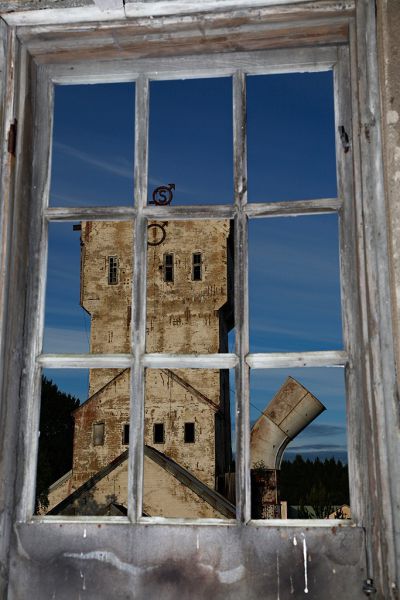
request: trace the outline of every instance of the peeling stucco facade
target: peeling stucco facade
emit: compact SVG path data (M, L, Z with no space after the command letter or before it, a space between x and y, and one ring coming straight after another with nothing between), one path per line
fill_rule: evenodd
M150 222L147 267L147 350L151 352L190 353L214 353L227 350L227 333L232 324L232 306L229 300L232 283L232 260L230 254L230 222L221 221L169 222ZM217 478L232 469L229 387L229 376L226 371L193 369L174 370L148 369L146 375L145 420L145 444L154 447L175 461L212 489L216 488ZM128 353L130 348L131 320L133 231L132 222L88 222L81 223L81 305L91 316L90 350L94 353ZM73 492L127 449L128 445L123 429L130 424L130 370L90 369L89 398L74 413L75 424L72 473L69 479L53 487L49 495L49 510L53 509L64 491ZM157 476L162 470L147 459L144 478L145 513L159 516L215 516L215 512L189 490L182 490L182 484L169 475L163 488L166 495L156 500ZM164 263L166 254L173 256L173 281L165 281ZM193 253L201 254L201 279L193 279ZM194 423L194 441L185 442L185 426ZM117 485L123 496L115 495L119 504L126 506L126 485ZM153 430L156 423L164 427L163 440L157 440ZM182 500L175 506L173 497L180 498L183 494L189 504L179 515ZM98 425L103 429L103 443L95 443L95 429ZM117 267L110 280L110 256Z

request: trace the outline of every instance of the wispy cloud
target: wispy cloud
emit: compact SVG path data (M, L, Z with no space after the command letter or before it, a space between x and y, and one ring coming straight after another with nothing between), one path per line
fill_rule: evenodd
M251 352L268 352L285 351L289 350L287 340L295 341L297 340L306 343L322 344L329 345L329 349L336 349L342 347L341 331L333 332L331 327L327 326L325 331L321 331L321 327L317 327L318 324L310 323L310 328L306 330L299 328L297 322L290 321L293 327L282 326L272 323L264 322L261 314L250 321L250 330ZM274 337L272 344L269 340L273 336L279 335L278 343ZM282 345L286 343L286 347L277 347L278 344ZM265 317L270 319L270 314Z
M81 330L59 327L49 327L45 329L44 342L44 352L49 353L87 353L89 350L89 344L86 332Z
M332 436L341 435L345 434L346 430L345 426L334 425L326 424L312 424L307 427L306 431L308 437L315 437Z
M99 169L127 179L132 179L133 175L133 166L129 165L125 158L118 157L114 157L114 161L101 159L91 154L89 154L69 145L59 142L54 142L54 148L62 153Z
M290 445L288 449L291 451L305 452L303 451L312 452L319 450L327 451L329 450L342 451L346 451L346 447L342 445L328 444L304 444L300 445Z

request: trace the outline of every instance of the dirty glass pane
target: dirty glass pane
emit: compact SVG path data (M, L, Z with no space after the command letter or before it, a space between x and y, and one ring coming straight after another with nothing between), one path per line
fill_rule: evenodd
M146 348L147 352L188 353L209 353L228 352L233 343L233 222L226 220L200 220L196 221L148 221L147 298L147 331Z
M203 369L146 369L145 415L143 516L235 519L235 465L232 441L234 434L234 399L232 385L234 373L229 370Z
M250 383L251 459L252 519L283 518L350 518L347 458L346 423L346 409L343 368L296 368L288 369L252 370Z
M249 294L250 316L250 347L252 352L309 351L342 349L342 334L339 273L338 219L336 214L290 218L256 219L249 222Z
M335 133L333 91L333 73L329 72L280 74L247 77L248 160L248 202L267 202L336 197Z
M86 221L75 223L49 223L49 247L46 298L44 342L44 353L125 353L130 351L132 251L133 224L129 221L95 221Z
M232 139L232 87L230 78L196 79L180 81L153 81L150 85L149 173L149 203L180 205L203 204L225 204L232 203L233 193Z
M127 466L128 450L126 439L126 429L129 425L129 406L130 370L104 369L45 369L42 375L41 409L36 492L36 513L46 515L75 516L79 515L122 516L127 514L127 484L128 470Z
M133 205L134 133L134 115L135 87L133 83L108 84L63 86L55 86L55 98L50 199L50 206L71 207L75 206L118 205Z

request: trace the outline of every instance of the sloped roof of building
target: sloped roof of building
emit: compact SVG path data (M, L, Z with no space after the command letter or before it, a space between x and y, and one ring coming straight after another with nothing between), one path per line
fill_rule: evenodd
M87 406L87 404L94 400L104 391L109 387L111 383L115 382L115 381L123 376L129 369L124 369L93 394L79 405L72 413L73 414L80 411L82 408Z
M227 518L234 518L236 513L234 505L221 495L201 481L183 467L161 452L151 447L146 445L144 449L144 455L157 464L172 475L183 485L187 487L211 506ZM82 485L49 511L46 515L57 515L72 505L74 501L90 490L102 479L108 475L128 459L128 448L116 458L90 478Z

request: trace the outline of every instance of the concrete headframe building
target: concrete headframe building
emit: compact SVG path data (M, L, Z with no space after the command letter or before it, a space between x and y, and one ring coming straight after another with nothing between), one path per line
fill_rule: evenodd
M147 515L173 517L235 517L234 497L226 493L226 482L232 480L231 422L229 376L226 370L206 369L146 369L143 512ZM233 230L229 220L150 222L148 228L146 351L184 354L228 352L228 332L233 328ZM127 505L127 458L130 424L135 417L129 415L130 371L100 368L90 370L88 399L73 413L75 422L72 470L50 487L48 512L55 514L125 514ZM90 350L94 353L126 353L130 351L132 282L133 228L130 222L88 222L81 222L81 305L91 316ZM324 409L320 402L295 380L289 378L253 427L251 441L252 463L265 465L268 475L264 482L263 503L275 506L278 502L277 470L286 444Z
M190 517L203 516L234 516L234 506L216 491L218 479L232 470L229 386L229 377L226 371L193 369L171 370L156 369L146 371L144 513L151 515ZM232 284L233 263L231 254L232 238L230 221L150 222L148 230L147 287L147 352L214 353L228 351L228 332L233 325ZM75 426L72 471L50 488L50 511L96 513L126 506L127 470L127 448L129 441L129 370L91 369L89 380L89 398L74 413ZM132 224L128 222L81 222L81 305L91 316L90 351L96 353L122 353L130 351L132 274Z

